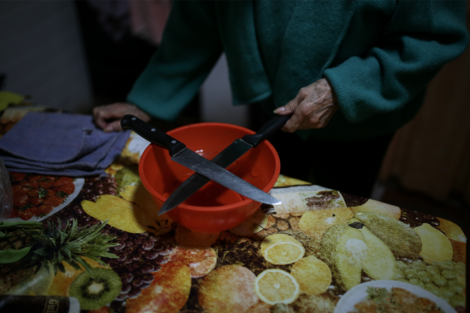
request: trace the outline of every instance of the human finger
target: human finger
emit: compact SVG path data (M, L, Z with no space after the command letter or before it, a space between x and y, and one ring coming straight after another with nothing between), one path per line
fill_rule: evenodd
M120 119L115 121L114 121L108 124L103 130L106 132L120 131L122 130L121 123Z

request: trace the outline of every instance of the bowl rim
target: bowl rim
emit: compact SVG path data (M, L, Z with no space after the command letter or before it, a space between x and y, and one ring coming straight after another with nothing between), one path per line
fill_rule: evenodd
M242 201L227 205L206 207L190 205L182 203L176 208L192 211L205 212L226 211L236 209L247 205L252 202L257 202L254 200L248 198ZM203 122L199 123L195 123L179 127L171 130L166 133L170 136L179 131L186 128L202 127L207 126L219 126L236 129L246 132L246 134L255 134L255 132L247 128L240 126L227 123L213 122ZM140 178L144 186L152 196L157 197L160 201L165 202L168 198L163 198L162 195L154 190L146 178L143 172L143 166L140 166L142 160L146 159L152 148L152 146L157 146L151 142L146 148L141 156L138 169ZM267 139L263 141L272 152L276 166L275 168L274 175L262 190L268 192L272 189L280 173L280 158L274 147Z

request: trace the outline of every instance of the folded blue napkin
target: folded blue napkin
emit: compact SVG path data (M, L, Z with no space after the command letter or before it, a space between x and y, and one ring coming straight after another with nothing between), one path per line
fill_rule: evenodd
M119 156L127 141L130 133L129 131L121 132L106 133L95 126L90 115L58 113L30 112L24 117L6 134L0 140L0 156L4 161L6 168L10 171L33 173L51 175L62 175L78 177L101 174Z

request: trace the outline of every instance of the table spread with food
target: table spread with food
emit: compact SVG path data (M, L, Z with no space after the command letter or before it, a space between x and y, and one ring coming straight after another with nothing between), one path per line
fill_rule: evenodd
M118 155L106 165L103 154L93 165L93 170L84 167L97 141L86 128L80 129L85 140L81 148L68 156L67 151L44 161L32 157L42 153L48 159L54 142L45 140L46 149L23 147L19 152L2 143L15 139L15 132L22 134L21 124L28 116L60 114L8 109L0 121L2 172L0 239L0 311L35 312L179 312L234 313L289 312L466 312L466 236L456 223L442 218L333 190L285 176L267 167L275 167L263 151L272 152L270 144L265 141L227 169L283 202L277 205L260 204L210 182L186 202L164 214L158 214L162 203L178 185L195 172L187 170L170 171L175 166L165 150L150 143L133 131L128 131ZM168 132L204 157L211 159L221 149L192 147L189 138L174 131ZM210 222L214 227L204 227L204 219L210 221L215 213L223 215L224 223ZM218 136L221 132L210 129L204 138ZM185 126L193 136L199 130L194 126ZM98 169L103 164L103 171L90 175L80 175ZM243 203L244 207L234 207L224 201ZM104 142L122 139L99 137ZM222 200L218 193L228 193ZM11 187L8 206L8 183ZM243 216L233 212L245 211Z

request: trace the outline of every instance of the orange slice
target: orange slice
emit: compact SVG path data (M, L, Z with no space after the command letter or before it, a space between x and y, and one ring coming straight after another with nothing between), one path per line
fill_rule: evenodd
M217 263L217 255L214 249L210 248L201 249L193 248L189 248L178 246L174 249L169 262L174 262L181 263L187 265L190 269L191 277L194 278L202 277L206 275L213 270Z
M259 301L254 289L254 284L256 277L252 271L245 267L238 265L228 265L217 268L207 275L200 284L198 294L198 302L205 312L210 313L220 313L245 312Z

